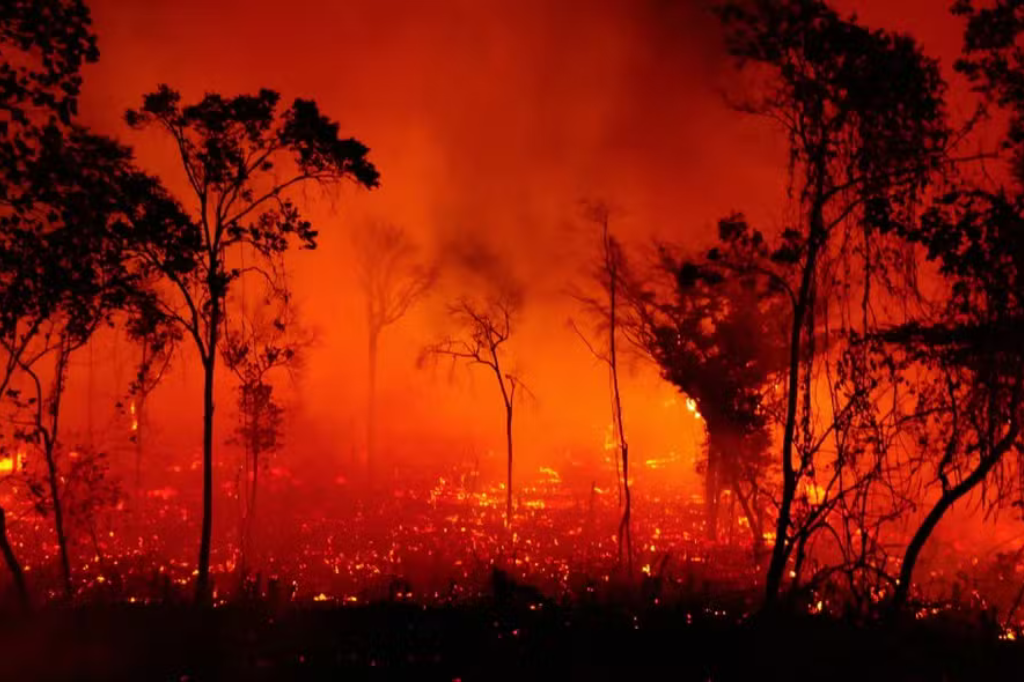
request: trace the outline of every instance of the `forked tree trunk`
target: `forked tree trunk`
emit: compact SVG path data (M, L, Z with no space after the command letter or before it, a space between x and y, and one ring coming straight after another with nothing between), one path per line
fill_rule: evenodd
M203 441L203 511L195 598L197 603L205 603L210 599L209 586L209 573L212 527L213 501L213 435L215 351L211 343L211 349L204 363Z
M506 434L507 456L507 479L506 510L506 526L511 529L513 506L512 486L513 462L513 438L512 434L513 414L513 404L506 402Z

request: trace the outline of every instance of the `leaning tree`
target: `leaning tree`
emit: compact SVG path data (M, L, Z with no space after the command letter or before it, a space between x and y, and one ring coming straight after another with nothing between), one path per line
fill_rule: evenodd
M1013 467L1021 468L1021 421L1024 416L1024 357L1018 344L1024 329L1024 141L1024 50L1019 43L1024 24L1024 1L999 0L980 10L971 0L961 0L954 5L954 13L966 18L964 49L956 68L980 95L983 113L999 112L988 119L1004 126L996 153L1001 171L997 179L987 172L982 179L965 172L935 202L919 221L904 232L908 238L924 247L947 284L932 314L879 332L868 340L881 343L881 352L902 358L900 370L912 370L925 377L918 392L918 445L927 460L925 490L932 492L925 510L905 548L892 601L897 609L907 604L919 556L941 520L957 502L979 491L984 502L995 503L1021 499L1023 493Z
M303 215L294 192L309 185L329 187L346 180L367 188L377 187L379 174L367 157L368 149L359 140L339 136L339 125L321 113L315 101L299 99L282 109L278 93L265 89L256 94L227 97L209 93L194 104L183 104L179 93L164 85L144 97L142 108L126 112L127 123L135 129L156 129L173 140L188 188L187 204L191 219L177 237L178 251L144 248L138 253L145 263L161 272L169 286L161 309L193 340L204 371L203 410L203 507L196 590L198 602L209 598L209 570L213 507L214 393L215 373L224 324L229 315L226 304L231 289L243 276L261 276L263 263L283 254L294 244L311 250L317 246L317 232ZM257 261L243 261L242 250L256 254Z

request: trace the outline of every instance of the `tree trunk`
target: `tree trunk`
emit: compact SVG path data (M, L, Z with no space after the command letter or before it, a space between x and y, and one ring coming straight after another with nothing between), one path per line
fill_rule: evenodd
M914 534L905 551L897 584L893 596L892 605L894 610L900 610L905 606L908 599L914 569L920 553L944 514L952 505L955 500L950 493L944 493L932 508Z
M914 534L905 551L897 584L893 595L892 606L894 611L904 608L908 599L914 569L922 549L944 515L954 503L963 497L982 481L995 466L1016 439L1015 427L999 443L972 473L951 489L945 491L926 516Z
M212 529L213 499L213 428L214 406L214 377L216 350L216 330L211 332L211 342L208 347L208 354L204 362L203 442L203 512L195 598L197 603L205 603L210 599L209 586L209 571Z
M142 467L144 448L144 426L143 417L146 398L144 392L135 400L135 412L133 416L135 423L135 488L136 505L141 511L142 503Z
M741 481L739 475L734 473L732 483L735 498L739 501L742 510L748 521L748 526L752 536L752 548L755 564L759 565L763 554L764 540L760 513L756 511L754 497L756 491L752 491L751 496L743 495L741 487Z
M29 610L30 604L28 592L22 568L11 546L7 535L5 510L0 506L0 547L7 567L11 574L18 596L20 605L24 611Z
M812 212L812 225L808 242L808 252L802 275L800 289L794 306L791 330L787 404L782 450L783 488L776 525L776 535L766 580L765 606L770 608L777 602L778 596L791 547L788 541L788 533L791 522L792 506L797 486L797 473L794 469L792 460L798 402L800 366L802 353L801 339L807 310L810 305L810 298L817 256L824 230L821 205L817 205Z
M73 596L73 589L68 545L64 525L63 510L60 497L59 484L59 476L55 459L55 442L48 438L45 445L44 452L47 464L48 481L54 514L54 525L59 549L65 597L69 599Z
M625 500L623 514L621 518L619 529L620 545L620 562L624 541L625 548L627 571L627 576L632 577L633 566L632 561L631 513L631 490L629 486L628 475L628 445L622 441L621 450L623 465L624 494Z
M513 454L513 439L512 434L513 408L510 403L506 405L506 432L507 454L507 479L506 512L506 526L511 529L512 519L513 503L512 490Z

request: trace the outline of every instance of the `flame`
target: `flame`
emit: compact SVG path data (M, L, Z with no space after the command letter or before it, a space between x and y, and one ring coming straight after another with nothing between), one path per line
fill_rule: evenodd
M131 429L132 432L137 432L139 427L139 422L137 412L136 403L134 399L133 399L130 404L129 408L130 414L132 418Z
M805 484L804 489L808 503L817 505L824 501L826 494L825 489L813 482L810 481Z
M12 473L24 467L24 463L25 455L24 451L20 450L13 456L8 455L0 458L0 474L7 473Z
M540 473L545 474L549 477L551 483L561 483L561 477L559 473L555 470L549 467L540 467Z

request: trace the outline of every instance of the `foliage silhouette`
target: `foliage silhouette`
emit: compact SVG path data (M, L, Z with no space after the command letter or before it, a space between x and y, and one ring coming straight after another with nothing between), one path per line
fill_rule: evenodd
M377 187L379 174L367 157L368 150L359 140L339 137L339 125L322 114L314 101L299 99L281 110L279 94L266 88L257 94L228 97L210 93L194 104L182 104L179 93L164 85L144 97L142 108L126 112L126 122L135 129L156 128L173 140L190 190L190 220L173 237L176 249L148 248L139 252L145 263L163 274L175 295L162 300L162 310L193 339L204 369L203 426L203 519L197 565L196 599L203 602L209 599L209 564L213 506L213 424L215 371L224 321L229 317L225 304L233 285L245 276L266 276L259 263L242 265L232 260L245 247L266 262L285 253L293 243L310 250L316 247L317 233L288 191L306 185L333 186L347 179L364 188Z

